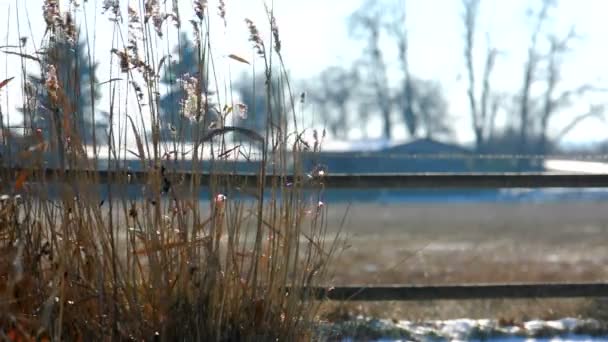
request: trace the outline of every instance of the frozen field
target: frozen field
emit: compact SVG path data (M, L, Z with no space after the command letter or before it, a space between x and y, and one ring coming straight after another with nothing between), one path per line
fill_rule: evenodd
M608 280L608 203L586 201L563 203L406 203L386 205L355 203L350 207L342 204L329 204L329 227L336 231L343 215L347 213L342 232L347 244L333 264L333 285L352 284L438 284L532 282L598 282ZM547 319L584 316L607 317L606 302L590 299L539 300L490 300L476 301L390 302L365 304L353 303L344 305L351 311L388 318L405 319L445 319L466 317L506 319L519 321L540 318ZM336 304L329 311L349 311Z

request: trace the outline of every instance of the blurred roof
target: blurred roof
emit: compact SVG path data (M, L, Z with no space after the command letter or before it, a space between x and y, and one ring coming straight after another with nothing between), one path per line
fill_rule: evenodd
M385 138L378 138L374 139L369 139L347 140L328 140L323 142L322 147L322 151L329 152L362 152L360 151L368 152L377 151L385 149L391 146L391 141Z
M465 154L472 153L471 151L459 145L451 143L445 143L429 138L421 138L402 144L392 146L383 150L383 152L410 154L429 154L440 153L444 154L448 153L459 154Z

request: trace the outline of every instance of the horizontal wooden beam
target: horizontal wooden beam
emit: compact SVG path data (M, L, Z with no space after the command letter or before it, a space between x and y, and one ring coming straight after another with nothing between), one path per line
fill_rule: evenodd
M608 297L608 283L571 283L569 284L492 284L468 285L420 286L388 285L378 286L344 286L328 288L315 288L312 292L316 299L325 299L343 301L400 301L423 300L462 300L485 299L520 299L543 298L577 298Z
M451 173L427 173L423 174L372 174L350 175L331 175L327 177L326 185L331 188L388 188L392 189L405 188L534 188L572 188L595 187L608 187L608 175L559 174L537 173L483 173L477 174Z
M608 187L608 174L506 173L393 173L389 174L330 174L319 177L303 175L302 177L266 175L265 185L288 183L299 181L311 184L322 184L326 187L340 189L357 189L374 188L395 189L418 188L564 188L597 188ZM70 170L63 172L52 169L31 171L35 175L27 180L35 182L43 178L47 181L72 182L77 179L85 179L100 183L146 183L153 172L135 171L100 171ZM213 181L228 180L233 184L241 186L254 186L258 184L259 176L253 173L219 174L165 171L167 179L189 182L193 177L197 177L197 184L206 185ZM3 175L11 175L14 179L22 171L18 169L5 169L0 169Z

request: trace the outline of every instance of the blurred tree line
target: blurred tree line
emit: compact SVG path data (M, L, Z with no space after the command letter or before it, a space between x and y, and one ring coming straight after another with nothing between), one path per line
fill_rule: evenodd
M464 68L467 86L466 94L472 131L475 138L474 149L481 153L543 154L553 152L565 135L583 121L592 118L603 120L604 105L592 105L580 113L577 104L585 100L585 96L600 90L592 84L585 84L569 89L562 84L562 68L569 54L574 51L574 44L581 39L573 26L564 36L552 31L547 23L557 5L556 0L539 0L530 4L527 13L531 28L525 62L522 66L520 88L511 91L497 90L493 72L503 52L492 46L489 36L481 63L474 58L479 56L477 42L479 34L477 26L481 0L461 0ZM404 1L380 1L366 0L349 18L349 30L353 38L363 42L364 48L361 56L351 66L333 66L326 69L309 84L312 99L321 115L327 128L336 138L346 139L353 128L358 128L365 135L371 118L380 117L383 123L382 134L387 139L393 139L396 126L403 125L411 138L425 137L452 140L455 128L452 114L466 113L449 113L446 98L438 81L420 78L409 68L408 55L413 52L408 44L407 22ZM381 42L393 44L395 49L380 48ZM499 115L505 124L497 127ZM396 56L389 54L396 50Z
M431 138L435 137L452 138L453 128L447 110L448 105L439 82L418 77L411 72L408 61L409 51L405 9L402 4L368 0L350 16L348 23L349 32L353 38L363 43L364 47L361 54L351 66L332 66L323 71L317 79L309 82L310 97L323 118L325 124L334 137L345 139L353 128L358 129L365 137L368 132L369 121L375 116L380 116L383 122L382 135L389 140L395 137L395 127L400 124L404 126L409 136ZM397 56L388 56L381 44L385 39L394 45ZM389 61L397 60L397 65L389 65Z
M39 74L31 73L27 75L27 81L25 85L25 103L20 109L23 116L23 127L28 135L30 131L36 131L47 139L55 139L70 132L61 132L68 129L86 144L102 144L107 142L107 114L103 113L96 117L95 103L100 97L98 86L98 80L96 75L98 64L90 59L86 42L82 40L71 41L61 36L52 37L39 53L41 70ZM56 77L67 102L60 106L54 104L49 93L47 84L50 77Z
M36 61L40 67L40 73L27 73L23 88L23 101L18 110L22 117L22 124L17 131L14 127L9 127L3 132L4 142L16 152L20 150L45 151L48 144L58 151L57 160L61 166L65 166L66 152L71 146L89 145L94 146L107 144L108 113L96 109L96 103L101 97L97 75L98 63L92 60L87 42L80 39L79 30L74 29L73 36L62 31L56 34L51 34L34 56L12 52L8 52ZM23 48L27 40L21 39Z
M538 0L526 11L532 28L529 38L525 61L522 68L520 88L511 93L499 93L494 88L493 70L501 53L489 42L486 47L481 80L474 61L480 0L462 0L462 20L464 31L464 48L465 66L468 84L467 94L476 150L480 152L495 153L544 154L553 152L564 136L584 120L591 118L604 119L604 105L591 104L587 110L580 113L575 112L577 102L584 101L586 95L601 90L591 84L582 84L575 88L566 88L562 83L562 69L565 59L574 49L573 44L581 38L573 25L565 35L552 31L548 24L552 12L557 6L557 0ZM499 132L496 128L496 119L500 110L505 116L506 125ZM550 132L553 123L560 112L567 114L561 116L557 133Z
M576 42L582 39L573 27L565 34L554 32L548 23L557 4L557 0L538 0L531 4L527 14L531 28L527 45L526 58L522 66L519 89L508 91L497 89L494 73L504 53L493 46L489 36L484 47L479 46L478 20L480 15L480 0L461 0L461 16L465 82L468 113L450 113L447 99L439 81L422 77L410 68L409 55L416 52L409 46L406 8L403 0L367 0L349 16L347 25L352 38L362 44L361 55L350 65L331 66L305 82L308 100L333 138L347 140L355 129L365 138L371 120L382 119L382 136L389 140L402 130L411 138L432 138L448 141L454 140L454 115L469 115L475 150L481 153L543 154L552 152L564 136L580 123L590 118L603 119L604 105L593 105L581 112L575 112L588 94L599 91L593 84L584 84L568 89L562 81L562 70L569 54L574 51ZM95 114L95 102L99 96L96 77L97 63L90 60L83 42L69 43L58 40L49 43L42 58L43 64L58 64L59 78L71 100L76 125L86 142L105 143L107 126ZM185 95L180 79L198 74L200 65L196 45L183 33L172 52L179 57L165 64L160 80L167 88L160 101L161 135L166 141L178 136L185 141L192 141L194 131L206 131L217 119L217 113L208 113L201 122L181 115L181 105ZM231 86L237 98L249 108L247 117L235 117L236 124L260 131L266 126L267 105L263 78L243 74ZM30 75L29 79L34 88L30 91L37 100L37 109L24 107L25 126L51 132L47 118L58 113L48 113L48 96L45 92L44 81L46 77L43 66L43 75ZM283 91L283 83L272 85L278 94ZM211 94L206 83L199 87L204 94ZM385 49L387 43L394 47Z
M362 54L350 65L330 66L315 77L305 81L308 101L312 102L314 111L319 114L325 126L334 138L347 140L352 129L359 130L364 137L368 134L369 121L379 116L382 120L382 135L389 140L395 137L396 127L401 126L411 138L435 138L450 141L455 137L454 113L449 113L449 104L439 81L420 77L410 70L408 55L412 52L408 43L407 18L403 1L381 1L367 0L349 16L348 28L352 37L363 44ZM564 124L555 132L549 131L559 112L572 106L586 95L599 90L591 84L584 84L572 89L565 89L561 83L562 67L575 42L580 39L574 27L563 37L551 31L546 24L557 4L556 0L537 0L528 10L528 17L532 28L526 53L526 61L522 66L521 87L510 92L496 89L494 79L495 68L503 53L487 42L481 64L476 61L479 34L477 27L481 0L462 0L463 56L467 87L466 96L476 152L485 153L543 154L552 152L563 137L582 121L593 117L603 119L604 107L599 105L590 106L587 111L562 116L559 121ZM184 94L176 81L185 75L197 73L195 46L184 34L174 52L181 58L169 64L162 80L171 89L161 100L162 120L175 130L181 127L190 127L194 124L179 114L179 106ZM249 117L238 119L238 124L261 132L265 127L267 111L263 76L253 77L244 74L231 85L239 100L249 107ZM394 49L381 49L381 41L393 44ZM501 114L506 124L497 127L497 119ZM395 51L396 56L387 53Z

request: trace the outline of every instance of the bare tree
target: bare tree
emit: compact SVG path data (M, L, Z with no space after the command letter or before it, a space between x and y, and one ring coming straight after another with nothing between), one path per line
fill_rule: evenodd
M268 123L275 127L279 127L285 123L285 113L280 106L283 102L284 88L279 79L271 79L269 88L273 93L267 94L265 86L267 82L266 76L259 74L254 76L246 74L242 74L239 79L234 82L233 87L241 102L247 106L248 115L243 118L239 118L239 125L257 132L263 133Z
M495 93L490 96L490 110L489 124L487 136L486 141L491 141L494 139L496 131L496 120L498 113L502 106L502 100L503 95Z
M553 140L554 141L558 142L563 139L566 134L567 134L579 124L585 120L591 118L596 118L605 121L604 114L606 109L605 105L590 105L588 110L583 113L578 115L571 120L570 123L560 130Z
M497 49L492 47L488 47L486 55L482 84L481 103L481 109L479 121L481 128L477 128L482 139L482 142L489 138L494 128L496 116L496 114L500 105L499 98L492 95L491 80L492 72L494 68L495 61L499 53Z
M414 100L412 82L408 60L408 35L406 21L405 0L391 13L395 13L394 19L386 25L389 34L394 39L397 46L400 67L403 73L402 88L399 94L397 103L401 111L403 119L407 128L408 132L411 136L415 136L418 128L418 119L413 108L413 102Z
M490 133L493 129L499 102L492 100L491 77L499 51L491 46L488 38L488 48L486 54L482 81L481 98L478 99L476 88L477 89L474 56L476 28L480 2L479 0L462 0L464 12L462 17L465 30L465 44L464 53L468 84L467 93L476 145L477 150L481 150Z
M422 129L427 137L434 135L447 134L450 130L447 119L447 106L439 84L429 81L416 79L410 71L408 53L409 53L405 0L379 1L368 0L350 17L350 30L354 36L366 39L366 49L362 59L356 64L355 69L360 71L361 76L357 80L369 80L369 86L360 88L358 99L358 106L363 122L367 122L369 108L377 108L383 119L383 135L390 139L395 118L393 118L394 110L398 111L410 136L415 137ZM386 56L380 48L380 39L389 38L391 43L396 44L397 56ZM388 77L389 67L392 61L396 61L397 70L390 69L400 76L398 87L390 88Z
M563 61L564 55L571 51L570 42L578 37L577 36L573 27L566 36L561 39L554 35L548 37L549 45L549 49L546 59L546 89L543 98L543 106L539 120L540 150L543 154L547 152L549 139L548 132L551 120L559 110L572 105L574 99L584 96L587 93L598 89L589 84L584 84L578 87L557 93L557 89L561 78L561 65ZM602 118L604 106L592 106L587 112L575 116L562 130L556 137L556 141L560 139L567 133L582 121L593 117Z
M382 52L380 48L380 36L383 25L381 8L377 6L375 1L371 0L367 0L358 10L353 13L350 19L350 32L356 36L364 36L367 40L366 56L369 62L368 76L370 76L376 104L378 106L384 122L383 127L383 135L390 140L392 136L392 122L391 118L392 106L388 84L387 69Z
M348 131L349 111L349 103L353 95L357 90L357 86L359 77L356 69L347 70L341 67L335 66L323 71L320 76L318 86L314 87L309 96L312 102L318 105L326 125L333 136L343 139L347 138Z
M579 38L573 26L563 38L553 34L547 35L548 52L544 53L539 52L539 40L543 32L543 27L548 17L550 9L554 8L558 3L554 0L543 0L541 7L535 15L535 25L530 37L527 58L524 68L524 76L520 100L519 121L519 153L525 153L533 150L539 153L547 153L552 142L558 141L581 122L589 118L603 118L604 106L592 105L589 110L570 118L570 122L565 125L552 140L549 136L549 129L553 118L563 110L573 105L574 99L582 97L588 93L600 90L588 83L583 84L577 87L560 91L561 71L564 58L572 51L571 43ZM531 91L532 85L541 79L545 84L544 93L538 98L533 98ZM539 145L531 149L529 141L532 135L538 135L534 140ZM533 104L539 101L540 107L535 110ZM543 70L545 75L542 80L538 75Z
M412 95L410 105L413 111L417 113L416 117L419 123L419 127L423 130L425 138L433 138L437 136L451 137L453 132L447 112L447 102L443 95L443 92L439 83L435 81L421 80L412 79L410 83L412 84L411 91Z
M360 127L359 128L364 139L369 137L369 133L367 129L368 128L368 124L370 117L370 111L373 106L368 100L364 100L357 103L357 114Z
M547 18L549 10L557 4L552 0L543 0L541 8L536 15L536 22L530 38L526 63L525 61L523 82L521 92L519 116L519 153L525 153L528 148L528 139L530 127L531 97L531 88L536 78L537 69L540 61L540 57L537 51L538 39L542 29L543 25Z

